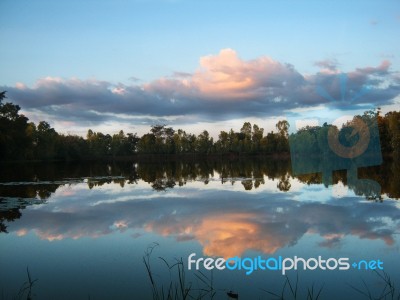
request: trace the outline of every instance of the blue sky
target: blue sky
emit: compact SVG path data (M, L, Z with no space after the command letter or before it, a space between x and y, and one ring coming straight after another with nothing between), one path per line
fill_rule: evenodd
M34 121L46 118L58 131L79 133L90 127L112 132L122 128L129 131L146 131L152 123L163 122L179 127L202 128L208 124L214 128L228 129L244 120L255 120L265 127L271 126L271 118L285 116L288 110L324 104L324 100L298 100L288 90L301 90L299 98L312 99L316 96L301 94L314 89L315 84L334 82L339 71L354 75L350 85L356 89L364 85L373 86L371 97L380 98L379 106L398 107L400 54L400 1L166 1L43 1L1 0L0 5L0 36L2 43L0 50L0 87L8 91L8 99L21 105L24 113ZM269 90L276 80L283 82L287 89ZM215 84L225 80L226 86L216 88ZM260 91L257 95L249 94L249 88ZM262 97L264 91L273 98ZM98 109L99 102L105 104Z

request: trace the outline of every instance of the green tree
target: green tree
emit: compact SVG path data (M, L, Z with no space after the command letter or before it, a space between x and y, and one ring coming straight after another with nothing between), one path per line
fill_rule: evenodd
M271 154L276 153L277 149L277 135L271 131L271 132L268 133L266 137L264 137L262 142L263 146L263 151L268 154Z
M255 124L253 125L252 140L252 151L255 153L259 153L261 150L261 142L263 138L264 130L264 129L259 127L259 126Z
M213 140L214 139L210 138L208 131L204 130L197 138L196 143L196 149L195 147L196 153L206 154L210 154L212 150L213 144Z
M283 137L288 137L288 131L290 126L288 122L289 121L283 120L277 122L276 127L278 130L279 135Z
M112 137L108 134L104 134L100 132L94 132L90 129L89 128L87 135L87 141L88 145L89 155L92 158L100 158L108 156L112 154Z
M138 153L148 154L152 154L157 153L156 144L156 138L154 134L152 133L147 133L149 134L144 134L140 139L138 143Z
M120 130L118 134L114 134L112 137L111 146L111 152L113 157L118 156L127 155L126 149L125 147L126 141L126 137L123 131L124 130Z
M241 152L247 153L251 153L252 149L252 126L250 122L245 122L242 127L240 131L241 135L241 142L242 146L241 148Z
M278 130L278 135L276 139L276 150L278 153L287 152L289 151L288 135L289 125L288 121L284 120L283 121L279 121L276 125L276 127Z
M221 131L218 137L218 140L216 145L216 149L217 153L221 153L222 154L227 153L230 149L229 138L229 134L225 131Z

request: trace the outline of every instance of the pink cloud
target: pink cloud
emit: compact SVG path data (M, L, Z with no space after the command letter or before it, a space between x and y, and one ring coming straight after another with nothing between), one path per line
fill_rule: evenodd
M246 61L241 59L234 49L223 49L216 55L211 55L200 57L199 68L192 75L176 76L171 79L162 78L146 85L147 91L168 91L172 94L178 94L186 96L195 96L207 100L250 100L267 95L269 88L280 88L284 87L289 83L303 78L292 66L278 62L267 56L263 56L253 60Z

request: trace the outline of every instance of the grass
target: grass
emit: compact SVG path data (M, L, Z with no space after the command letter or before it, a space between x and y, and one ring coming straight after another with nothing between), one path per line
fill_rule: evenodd
M366 282L362 279L363 284L363 288L358 288L354 286L349 284L351 288L368 299L375 300L400 300L400 291L396 287L394 282L388 274L384 271L380 272L374 269L374 272L378 277L383 285L383 288L374 295L373 294Z
M18 299L23 299L26 293L26 300L31 300L33 299L32 292L33 292L32 290L35 283L36 282L39 280L37 279L32 280L29 270L28 266L27 269L27 274L28 280L25 282L24 282L19 291L18 295Z
M185 266L182 259L175 259L172 264L160 256L158 258L169 272L169 281L165 284L159 284L158 281L159 276L151 269L153 251L160 244L154 243L146 249L143 259L151 285L152 300L176 300L197 299L195 300L221 298L220 293L217 297L217 292L223 291L227 298L232 299L239 299L238 293L221 289L216 289L213 283L213 273L209 276L200 271L194 274L197 281L196 287L192 282L187 279L185 271ZM363 286L359 287L347 284L356 292L368 299L373 300L400 300L400 292L393 280L385 271L381 271L373 270L382 286L379 290L375 287L372 291L370 286L361 278ZM316 300L321 299L324 286L324 284L317 289L314 283L304 291L300 291L299 277L297 272L295 280L291 280L286 274L282 288L277 292L261 289L275 299L285 300L292 299L297 299ZM12 297L12 299L20 299L33 300L33 288L38 279L33 279L27 266L27 280L22 285L17 296ZM7 298L2 290L2 299ZM88 299L92 299L89 294Z
M153 250L160 245L155 242L146 249L143 259L151 285L152 300L175 300L198 299L214 299L218 291L223 291L228 299L239 299L239 294L235 292L222 289L216 289L213 284L213 272L209 277L199 270L194 274L200 286L196 288L193 287L193 283L187 280L185 272L185 267L182 259L176 259L172 264L167 262L163 257L157 258L165 265L169 272L169 281L165 284L158 284L157 276L151 269ZM294 284L287 275L280 293L276 293L261 289L276 299L305 299L299 297L299 280L298 273ZM318 289L313 285L307 291L307 300L319 300L323 289L323 286ZM220 294L217 299L221 299Z
M284 300L285 299L300 299L299 292L299 277L297 272L296 276L296 280L294 285L293 283L287 275L285 275L285 280L282 288L280 292L276 293L268 290L262 289L265 292L272 296L276 299ZM314 289L314 282L311 287L307 288L306 298L304 299L309 300L319 300L324 286L323 284L319 289ZM303 299L305 298L300 298Z
M196 288L193 287L193 283L187 280L184 263L182 259L176 259L172 264L167 262L164 258L158 257L159 260L163 262L168 271L170 276L169 281L165 286L165 284L159 285L156 279L157 275L153 271L151 267L151 259L154 249L159 245L155 243L148 247L143 258L147 273L151 283L152 299L157 300L165 300L208 299L214 299L217 291L214 289L213 282L213 277L212 272L210 278L200 271L194 275L198 280L199 286Z
M175 300L198 299L214 299L214 296L221 300L221 295L216 296L217 291L224 291L225 297L229 299L239 299L238 293L221 289L216 289L213 283L213 273L208 277L202 271L197 271L194 275L199 285L195 288L193 282L187 280L185 270L185 266L182 259L177 259L171 264L161 257L157 257L169 271L169 281L165 284L159 284L157 279L159 276L154 273L151 267L153 250L160 244L154 243L145 251L143 259L151 284L152 300ZM274 291L262 289L261 290L269 295L268 299L292 300L303 299L309 300L330 299L329 295L323 295L324 284L318 286L314 283L304 290L299 283L299 276L297 272L295 280L291 279L286 275L282 288L278 291ZM379 290L375 288L372 292L370 287L362 278L363 287L359 288L349 284L351 288L364 297L371 300L400 300L400 292L393 280L385 271L380 272L374 271L383 287Z

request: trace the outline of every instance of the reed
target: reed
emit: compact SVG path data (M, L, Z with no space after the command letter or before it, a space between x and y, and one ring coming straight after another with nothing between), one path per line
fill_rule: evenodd
M268 290L262 289L265 292L272 296L276 299L284 300L285 299L294 299L292 300L300 299L304 299L304 297L300 298L299 283L299 277L297 272L296 279L295 283L291 281L289 277L285 274L285 280L280 292L273 292ZM323 290L324 284L319 289L315 289L315 285L314 282L311 286L307 288L306 293L306 300L316 300L320 299L321 294Z
M23 299L26 293L26 300L32 300L32 295L33 291L32 290L35 283L36 282L39 280L37 279L32 280L29 270L29 267L27 267L27 276L28 280L22 284L18 294L18 299Z
M152 299L157 300L175 300L198 299L196 300L205 299L214 299L217 291L215 289L213 285L213 279L212 272L210 278L200 271L194 274L198 281L198 287L194 287L193 282L188 281L185 270L185 266L182 259L175 259L173 263L169 263L166 259L159 257L158 258L168 270L169 274L169 281L162 284L158 283L156 274L152 271L152 255L155 248L159 246L159 243L154 243L148 247L144 254L143 259L151 285Z
M363 284L363 288L358 288L350 284L349 285L351 288L368 299L375 300L400 300L400 291L396 287L394 282L390 276L386 272L382 270L383 271L374 270L374 272L378 277L383 285L380 291L374 293L369 287L367 283L361 278Z

